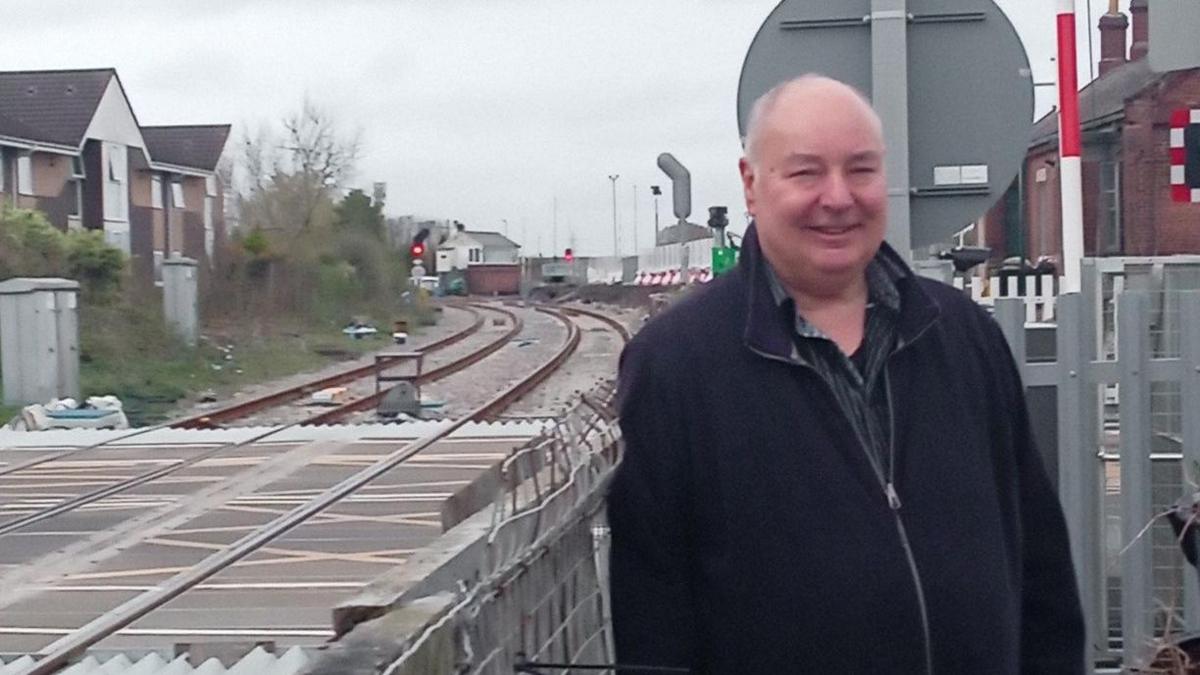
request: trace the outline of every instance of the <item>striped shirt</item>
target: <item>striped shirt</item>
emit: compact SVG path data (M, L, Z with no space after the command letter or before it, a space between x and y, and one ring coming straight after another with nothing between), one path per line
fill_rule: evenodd
M794 317L793 337L796 348L792 353L796 360L813 369L830 388L839 408L846 416L882 484L890 482L891 466L890 445L891 423L884 366L895 345L900 304L896 281L907 273L904 269L881 256L877 256L867 267L868 299L863 340L854 355L845 355L834 341L803 317L795 308L795 303L768 262L765 266L772 294L776 304Z

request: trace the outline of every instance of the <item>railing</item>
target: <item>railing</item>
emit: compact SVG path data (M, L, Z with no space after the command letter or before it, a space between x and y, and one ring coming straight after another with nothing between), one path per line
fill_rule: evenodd
M1172 528L1162 516L1177 500L1196 491L1200 464L1200 293L1184 291L1181 286L1154 289L1131 282L1105 278L1114 274L1092 261L1084 266L1084 291L1056 298L1053 355L1026 362L1028 303L1025 299L997 299L994 312L1020 364L1029 396L1051 395L1039 407L1030 402L1036 430L1038 418L1049 417L1051 442L1042 442L1056 476L1070 531L1072 552L1085 610L1093 658L1120 662L1126 668L1146 666L1162 648L1188 630L1200 630L1200 591L1194 571L1185 568Z
M1055 303L1061 281L1053 275L1047 275L1007 276L994 276L987 278L973 276L968 278L955 277L952 283L955 287L968 293L977 303L987 306L993 306L996 300L1002 298L1016 298L1022 300L1025 306L1025 319L1027 323L1052 322L1055 317Z

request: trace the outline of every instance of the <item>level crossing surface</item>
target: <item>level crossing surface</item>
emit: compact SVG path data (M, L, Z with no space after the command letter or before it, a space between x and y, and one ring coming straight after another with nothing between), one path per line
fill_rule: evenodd
M0 654L35 652L123 602L158 585L403 445L407 438L371 437L383 424L354 433L351 440L319 440L250 444L199 462L162 479L83 506L0 537ZM271 641L278 645L314 645L330 637L330 608L441 535L441 503L543 428L540 421L474 425L434 444L310 520L98 645L102 649L170 648L180 641ZM193 432L208 443L105 447L0 477L0 524L156 465L169 464L212 447L213 432ZM0 450L0 468L63 449L25 448Z

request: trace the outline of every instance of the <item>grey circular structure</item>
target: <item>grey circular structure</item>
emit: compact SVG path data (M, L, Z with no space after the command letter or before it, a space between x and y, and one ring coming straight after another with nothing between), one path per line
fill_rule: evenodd
M908 182L911 222L911 244L915 248L943 240L979 217L1006 192L1024 159L1033 118L1033 86L1027 55L1011 22L991 0L827 0L783 0L766 19L748 50L740 77L737 106L739 131L742 136L754 101L776 84L812 71L852 84L872 99L884 120L907 120ZM896 72L898 59L907 66L906 106L895 110L897 81L873 81L875 72ZM892 133L887 137L889 152L905 150ZM903 30L881 31L889 19Z

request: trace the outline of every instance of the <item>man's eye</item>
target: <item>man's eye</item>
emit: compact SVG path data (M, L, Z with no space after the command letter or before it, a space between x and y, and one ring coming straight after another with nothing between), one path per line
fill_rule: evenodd
M864 166L862 167L856 167L851 169L851 172L857 174L872 174L877 171L876 167L868 166Z

